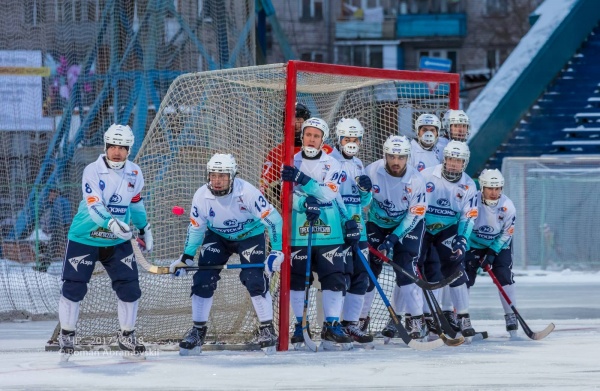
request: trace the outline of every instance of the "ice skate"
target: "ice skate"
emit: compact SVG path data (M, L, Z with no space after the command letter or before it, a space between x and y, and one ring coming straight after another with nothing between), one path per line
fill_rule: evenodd
M411 338L416 339L420 339L424 338L426 334L425 327L423 321L423 316L416 316L414 317L410 317L410 322L407 328L407 330Z
M513 338L517 337L518 331L518 324L516 316L514 313L509 313L504 315L505 320L506 324L506 329L508 332L511 338Z
M426 329L426 333L427 341L433 341L439 338L439 336L437 333L437 329L432 314L428 313L424 313L423 317L424 319L424 324Z
M305 350L304 347L304 338L303 334L302 323L298 321L295 325L294 332L292 336L290 341L294 347L294 350ZM307 332L310 338L312 339L312 335L309 322L307 322Z
M349 350L353 348L352 339L344 330L341 324L335 320L331 322L324 322L323 327L321 333L321 343L324 350Z
M367 333L369 328L370 322L370 316L365 317L367 318L360 318L359 321L359 328L360 328L362 332Z
M461 334L465 337L472 337L476 334L474 329L471 324L470 318L468 313L466 314L458 314L457 318L460 326L460 330Z
M443 311L443 314L452 328L452 330L456 332L460 332L461 328L458 322L456 315L453 311Z
M360 326L360 322L355 322L343 321L342 325L346 334L350 336L355 342L360 344L360 346L366 349L374 349L373 340L373 336L361 330Z
M180 356L189 356L200 355L202 351L202 346L204 343L207 331L207 326L202 326L198 327L194 326L188 332L179 344L180 350L179 352Z
M269 323L260 325L258 335L257 342L260 346L264 353L268 355L275 354L276 350L278 339L274 329L273 325L270 321Z
M383 336L384 340L384 344L388 344L391 340L393 338L398 337L398 334L397 329L394 322L391 316L387 324L381 332L382 337ZM400 316L398 316L398 320L401 321Z
M74 353L75 337L75 331L70 331L61 329L61 330L58 336L58 340L60 348L61 362L67 362Z
M145 346L137 340L135 333L135 329L130 331L119 331L117 338L118 344L120 349L123 350L123 358L127 359L140 360L145 360Z

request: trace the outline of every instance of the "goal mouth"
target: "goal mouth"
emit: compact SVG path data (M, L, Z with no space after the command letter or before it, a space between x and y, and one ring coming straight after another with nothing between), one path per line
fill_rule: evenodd
M145 177L144 201L153 230L154 250L146 259L153 265L166 267L182 253L189 220L188 216L172 214L173 205L180 205L188 211L195 191L206 182L206 163L214 153L232 153L238 165L238 177L261 189L269 200L281 213L284 220L283 242L286 259L290 260L291 209L289 187L280 185L279 166L291 163L294 152L294 114L296 101L306 106L314 116L325 120L332 131L327 145L336 146L335 126L341 118L358 118L365 130L357 157L366 165L383 157L382 144L390 134L401 134L413 137L413 122L422 113L441 114L449 108L458 108L459 75L453 74L386 70L291 61L286 64L278 64L186 74L178 77L170 86L135 158ZM163 341L179 341L192 324L190 296L192 277L175 278L148 273L140 267L141 296L135 334L146 343L166 346ZM239 270L221 270L208 323L207 346L253 346L254 336L259 324L247 291L239 279ZM93 278L82 306L77 331L82 340L116 335L118 328L115 298L108 275L99 272ZM274 303L274 322L279 335L279 350L287 350L289 342L289 334L296 320L290 313L289 296L289 262L285 261L281 273L275 273L270 288ZM318 333L323 320L319 312L320 300L317 289L311 288L309 318L312 333ZM372 331L381 331L390 316L378 297L370 314ZM379 279L390 298L396 275L386 266ZM264 164L268 156L272 161L271 167ZM239 262L238 256L232 256L229 262Z

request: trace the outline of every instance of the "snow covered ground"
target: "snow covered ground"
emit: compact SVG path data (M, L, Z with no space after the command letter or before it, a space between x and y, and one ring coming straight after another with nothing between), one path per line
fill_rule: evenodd
M517 273L519 299L516 306L533 331L541 330L550 322L556 323L556 330L542 341L531 341L521 333L519 339L511 340L506 334L496 288L487 276L480 276L471 294L472 301L471 312L474 325L478 330L488 330L490 339L452 348L444 346L431 352L417 352L398 342L387 345L376 339L376 350L357 349L347 352L280 352L271 357L258 352L206 352L200 357L179 357L177 352L151 352L145 362L124 361L117 352L99 354L87 352L73 357L69 363L60 365L58 353L44 352L44 346L56 324L54 321L0 323L0 389L79 390L89 387L95 390L202 389L218 390L247 389L255 390L272 389L279 390L354 389L485 390L523 389L568 390L600 389L600 273L527 271Z

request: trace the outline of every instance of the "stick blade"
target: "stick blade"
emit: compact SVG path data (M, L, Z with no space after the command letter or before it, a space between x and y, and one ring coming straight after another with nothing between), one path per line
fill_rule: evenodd
M550 334L555 328L555 325L551 322L545 329L539 332L535 332L531 333L532 335L527 334L531 339L536 340L540 340L544 338Z
M463 336L459 336L456 338L452 338L443 333L440 336L446 346L449 346L453 347L462 345L465 341L464 337Z
M444 341L441 338L436 340L427 342L420 342L416 340L412 339L407 345L412 348L416 350L423 351L427 351L439 348L440 347L445 345Z
M316 352L318 351L318 347L316 343L311 339L306 329L303 329L303 333L304 341L305 346L309 348L311 351Z

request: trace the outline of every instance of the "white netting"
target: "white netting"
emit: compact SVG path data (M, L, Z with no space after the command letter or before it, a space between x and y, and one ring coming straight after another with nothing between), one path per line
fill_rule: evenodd
M525 268L529 266L556 269L570 268L587 270L600 268L600 242L598 238L596 223L600 218L597 206L597 195L600 188L600 156L581 157L504 158L502 168L502 172L505 178L505 193L514 203L517 211L514 239L514 261L516 266Z

